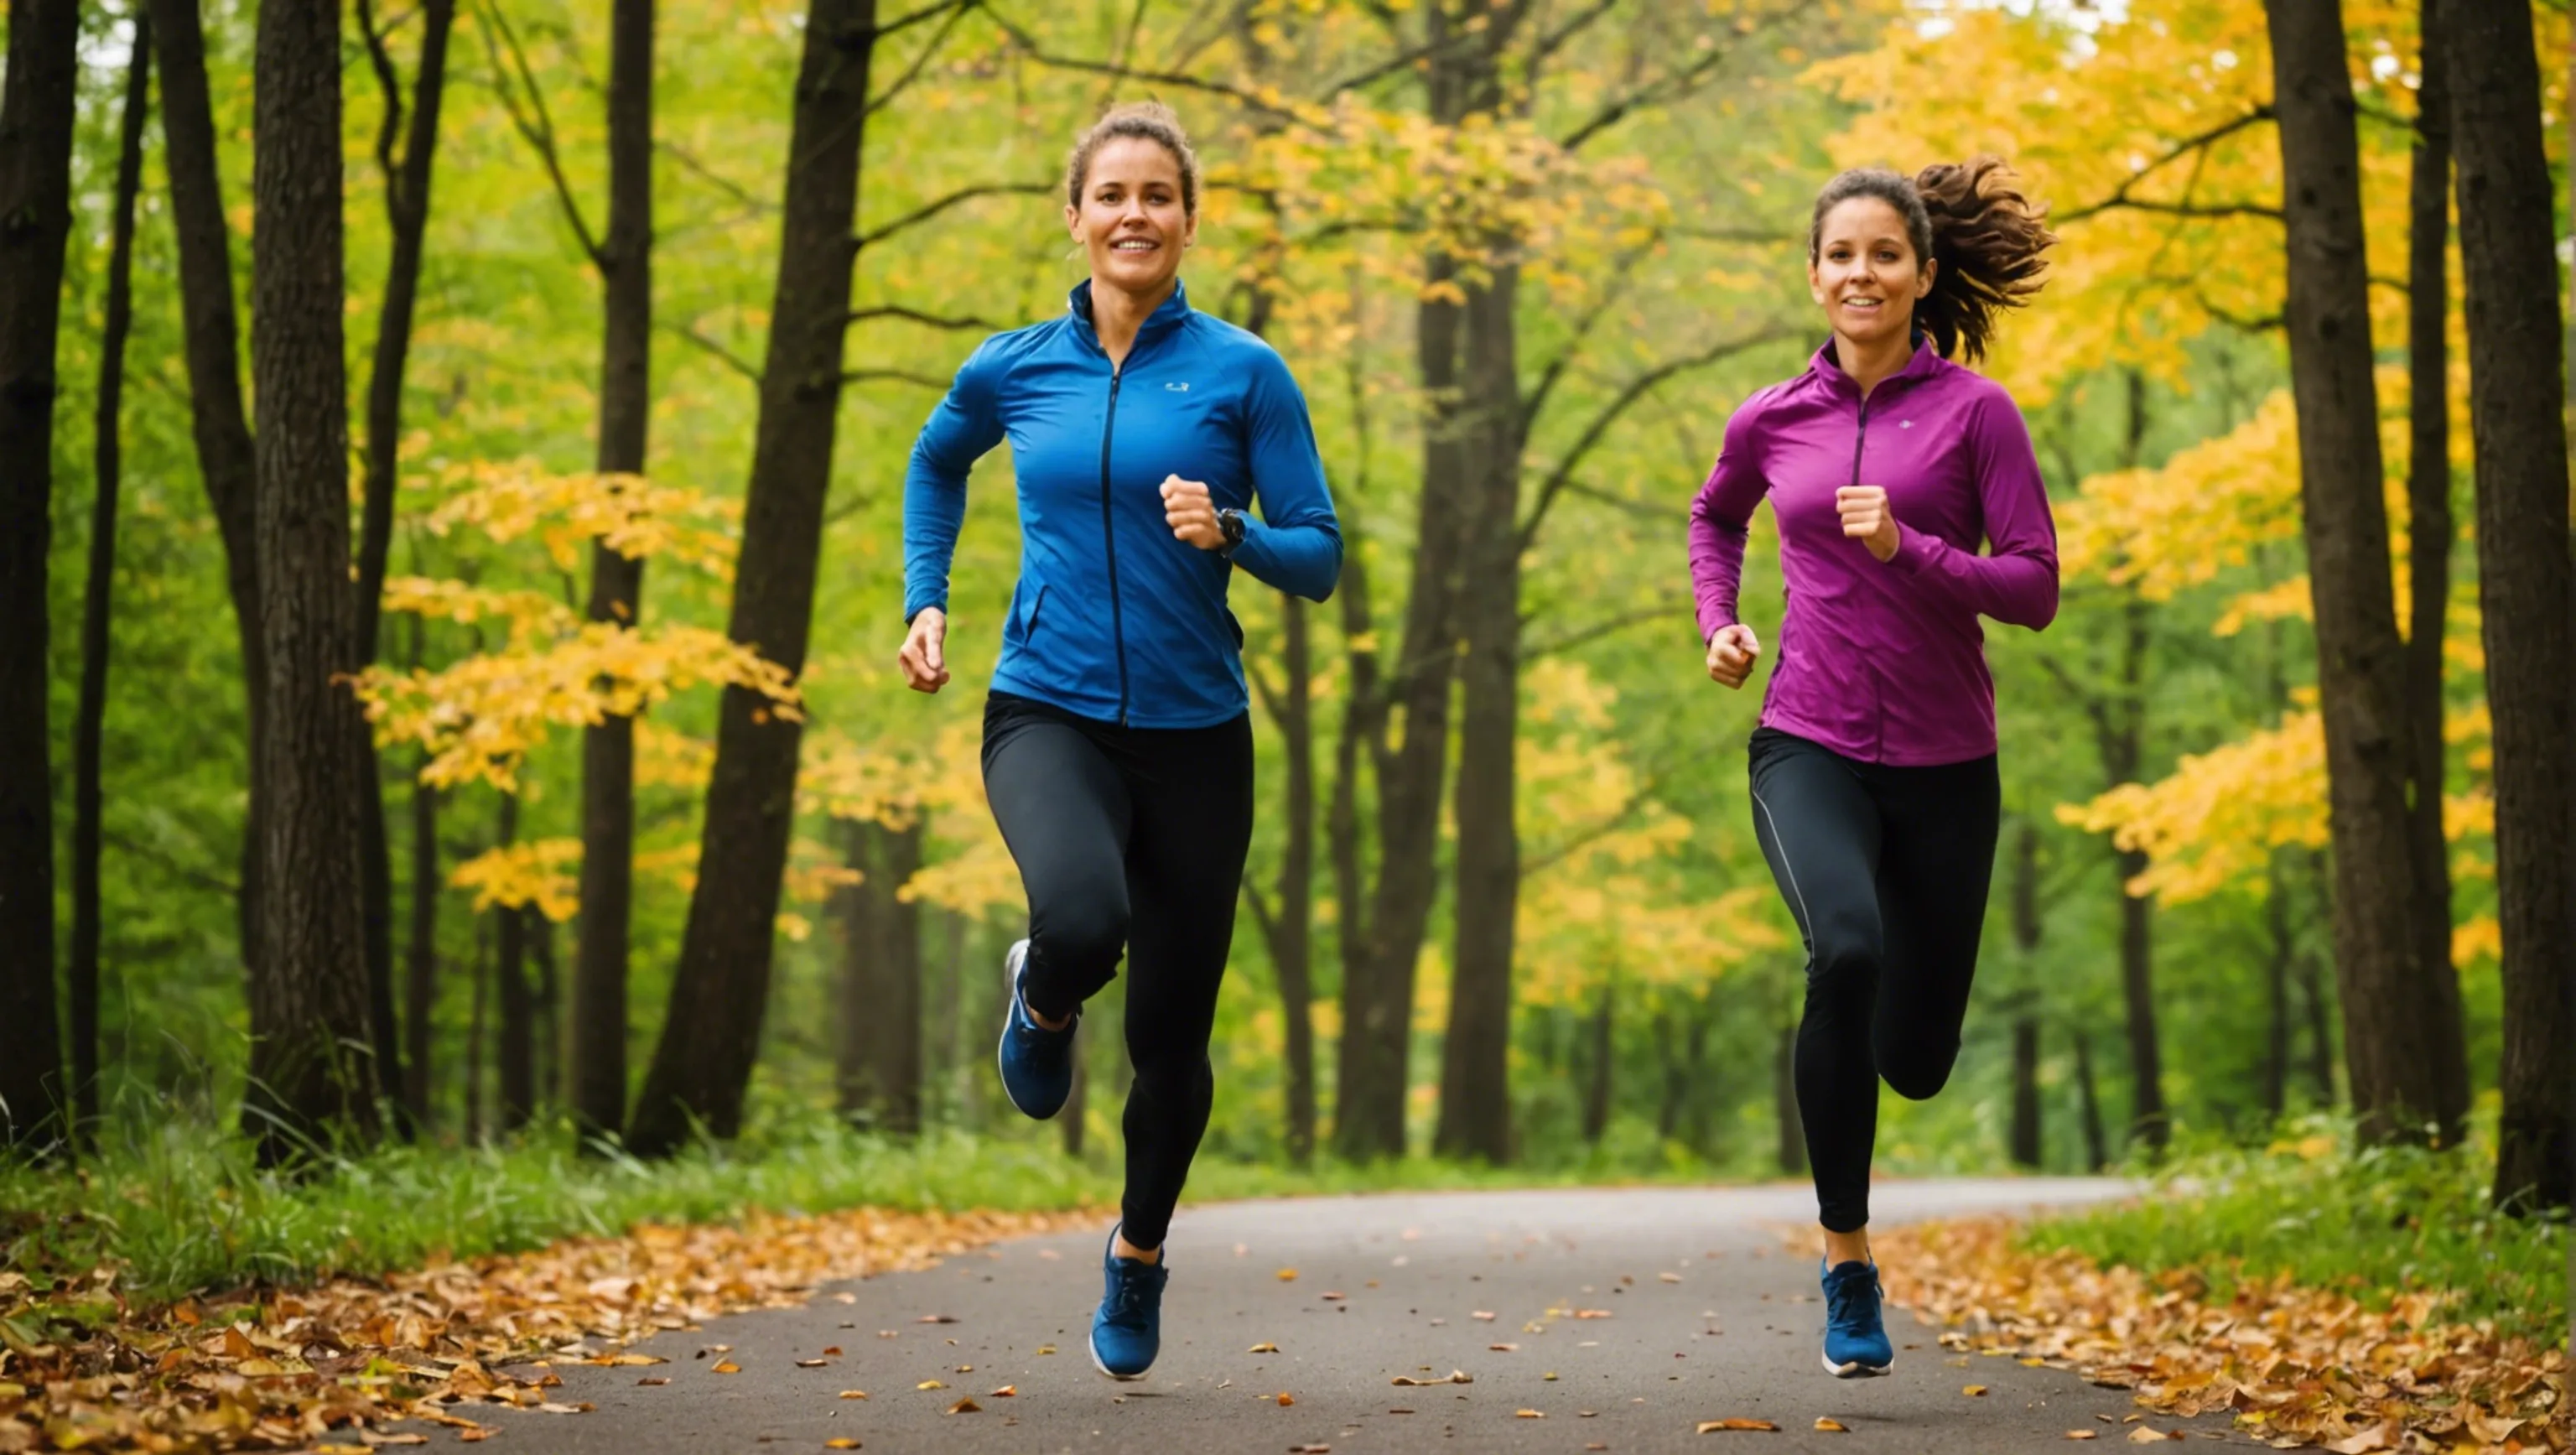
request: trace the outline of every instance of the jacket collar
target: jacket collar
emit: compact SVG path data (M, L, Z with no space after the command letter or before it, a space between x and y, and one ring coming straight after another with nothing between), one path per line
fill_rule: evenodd
M1181 326L1192 311L1187 297L1185 284L1176 279L1174 291L1140 326L1134 345L1141 346L1158 339ZM1097 349L1099 343L1091 306L1092 281L1087 278L1071 290L1068 297L1069 310L1083 337Z
M1830 390L1857 398L1859 394L1857 383L1839 366L1833 338L1829 337L1811 358L1810 373ZM1929 335L1919 330L1913 334L1914 351L1905 365L1881 384L1900 380L1912 382L1929 377L1940 369L1944 362Z

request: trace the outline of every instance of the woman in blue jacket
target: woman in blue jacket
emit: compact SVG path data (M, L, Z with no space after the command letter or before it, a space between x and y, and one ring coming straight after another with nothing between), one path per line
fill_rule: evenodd
M1190 308L1177 271L1196 231L1197 160L1171 111L1151 104L1117 107L1081 137L1068 163L1066 225L1088 254L1091 274L1059 318L989 338L966 362L915 444L905 488L906 638L898 659L910 687L932 693L943 687L948 573L972 463L1006 437L1012 446L1023 538L1021 567L985 712L982 760L989 805L1024 880L1031 930L1005 963L1013 990L997 1054L1003 1085L1021 1112L1045 1120L1068 1098L1079 1009L1130 958L1125 1036L1135 1076L1123 1120L1127 1167L1121 1219L1104 1254L1105 1292L1089 1338L1095 1364L1116 1379L1141 1377L1157 1354L1165 1232L1210 1111L1212 1074L1207 1051L1252 824L1253 754L1239 624L1225 604L1235 566L1279 589L1321 602L1338 580L1341 543L1303 395L1279 356L1258 337Z

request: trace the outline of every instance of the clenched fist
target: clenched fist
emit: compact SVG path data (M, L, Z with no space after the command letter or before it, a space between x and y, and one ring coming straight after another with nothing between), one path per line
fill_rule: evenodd
M1212 551L1222 549L1225 543L1223 530L1206 483L1181 479L1176 474L1167 476L1159 488L1166 507L1166 517L1176 539L1203 550Z
M897 659L908 686L922 693L935 693L948 682L950 675L944 664L945 615L938 607L925 607L915 615Z
M1846 538L1860 539L1874 557L1882 563L1891 560L1900 545L1899 527L1888 507L1886 492L1882 487L1848 486L1836 489L1836 502Z
M1722 628L1711 637L1706 658L1710 678L1731 689L1738 689L1743 685L1760 654L1758 639L1749 627L1739 623Z

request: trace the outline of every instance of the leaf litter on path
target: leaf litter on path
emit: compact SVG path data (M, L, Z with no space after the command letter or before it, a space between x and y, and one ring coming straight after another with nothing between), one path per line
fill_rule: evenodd
M2240 1280L2231 1303L2205 1302L2208 1284L2190 1269L2150 1277L2125 1266L2104 1269L2075 1252L2029 1253L2014 1247L2011 1219L1985 1218L1883 1229L1875 1234L1889 1299L1949 1328L1939 1340L1949 1350L2013 1355L2076 1372L2098 1387L2130 1390L2139 1406L2181 1419L2230 1410L2238 1428L2277 1448L2321 1448L2341 1455L2425 1451L2495 1455L2576 1449L2565 1350L2499 1337L2491 1326L2446 1321L2439 1293L2402 1292L2376 1311L2341 1293L2296 1286L2286 1277ZM2149 1444L2179 1437L2140 1424L2125 1439ZM2068 1431L2069 1439L2094 1438L2094 1431Z
M413 1418L449 1427L470 1443L496 1432L471 1415L495 1405L568 1415L586 1408L548 1398L562 1379L539 1364L650 1365L667 1361L617 1346L733 1312L804 1305L823 1282L919 1267L984 1244L1088 1221L1097 1214L904 1213L864 1208L815 1217L751 1216L731 1225L637 1226L626 1237L570 1240L533 1252L446 1263L377 1280L338 1279L299 1289L254 1288L146 1305L125 1297L113 1264L46 1290L19 1273L0 1273L0 1455L39 1449L116 1448L189 1455L222 1451L313 1449L332 1440L387 1443L375 1426ZM668 1385L666 1376L645 1376L643 1387Z

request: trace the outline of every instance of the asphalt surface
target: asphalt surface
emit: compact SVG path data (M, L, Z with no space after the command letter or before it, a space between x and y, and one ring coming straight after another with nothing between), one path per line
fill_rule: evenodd
M1885 1379L1836 1381L1818 1365L1822 1317L1815 1258L1785 1249L1773 1228L1812 1219L1812 1193L1786 1186L1400 1195L1185 1206L1171 1234L1161 1360L1143 1382L1113 1382L1094 1370L1085 1341L1106 1230L1020 1240L948 1260L943 1266L824 1287L804 1310L750 1312L633 1346L672 1361L648 1368L559 1364L557 1402L593 1401L595 1412L570 1417L484 1406L459 1410L499 1427L504 1450L586 1455L823 1450L836 1438L873 1452L1090 1452L1489 1451L1873 1450L1934 1455L2066 1449L2068 1430L2098 1430L2096 1446L2125 1443L2136 1408L2124 1392L2090 1387L2072 1373L1954 1352L1903 1310L1890 1311L1898 1363ZM2089 1202L2133 1192L2119 1181L2038 1180L1884 1183L1872 1192L1879 1222ZM2222 1416L2148 1424L2245 1446ZM1769 1419L1779 1433L1694 1433L1700 1420ZM1455 1369L1473 1382L1400 1388L1393 1379L1446 1377ZM1819 1416L1840 1422L1848 1433L1817 1432Z

